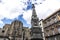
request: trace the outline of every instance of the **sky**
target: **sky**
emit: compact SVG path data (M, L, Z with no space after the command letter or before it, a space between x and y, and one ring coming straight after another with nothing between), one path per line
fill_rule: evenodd
M11 22L15 20L19 20L22 21L24 27L31 27L31 22L32 8L32 4L36 5L35 6L36 13L39 19L39 20L44 19L56 11L60 8L60 0L0 0L0 28L1 28L6 24L11 24Z

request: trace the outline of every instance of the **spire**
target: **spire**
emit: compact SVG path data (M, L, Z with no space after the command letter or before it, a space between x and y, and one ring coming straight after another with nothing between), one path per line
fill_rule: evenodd
M32 4L32 12L31 23L31 40L43 40L42 36L42 32L40 27L39 24L39 18L37 17L34 4Z
M39 20L36 13L34 4L32 4L32 12L31 23L33 27L36 26L40 25L38 24L39 22Z
M32 4L32 16L37 16L36 13L34 4Z
M34 4L32 4L32 8L35 8Z

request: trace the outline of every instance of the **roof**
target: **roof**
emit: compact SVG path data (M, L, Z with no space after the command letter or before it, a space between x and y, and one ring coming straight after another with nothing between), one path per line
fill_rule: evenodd
M18 22L19 22L23 24L20 20L15 20L11 23Z
M58 14L56 13L60 11L60 8L57 10L49 16L44 19L43 21L47 20L48 19L52 16L56 14Z
M6 24L2 27L5 28L6 28L10 26L10 24Z

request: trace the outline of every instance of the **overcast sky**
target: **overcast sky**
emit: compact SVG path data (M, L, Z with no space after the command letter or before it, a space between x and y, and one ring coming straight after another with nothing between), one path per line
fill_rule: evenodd
M12 21L17 19L18 20L22 21L25 27L31 27L30 21L31 22L32 8L32 4L35 4L35 9L37 14L39 18L40 19L44 19L53 13L60 8L60 0L0 0L0 28L4 27L3 26L3 25L8 24L10 24Z

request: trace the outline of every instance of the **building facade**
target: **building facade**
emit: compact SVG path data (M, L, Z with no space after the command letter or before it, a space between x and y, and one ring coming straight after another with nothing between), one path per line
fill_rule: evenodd
M4 34L2 35L7 36L8 36L10 26L12 25L9 24L5 24L3 27Z
M44 31L43 28L44 30L43 25L43 20L42 18L39 22L39 26L41 27L42 31L43 40L45 40L44 33Z
M45 19L43 21L43 26L44 32L45 40L60 40L60 9L58 10L51 15Z
M8 35L7 37L6 33L5 29L1 28L0 29L0 40L9 40ZM6 30L7 30L7 29L6 28Z
M27 27L23 27L23 36L24 40L30 40L31 35L30 34L30 29Z
M23 30L22 32L23 27L23 23L22 22L18 20L14 20L11 24L5 24L2 29L4 30L2 30L3 34L4 35L0 35L1 36L9 38L9 40L23 40Z
M32 12L31 23L31 40L43 40L42 35L42 30L39 25L39 20L36 14L35 7L33 3L32 5Z
M22 40L23 39L22 36L23 38L22 34L23 35L22 31L23 27L23 23L22 22L18 20L14 20L11 24L11 25L8 31L9 31L8 34L11 39L16 40L14 39L18 40Z
M0 29L0 40L29 40L30 36L30 29L27 27L23 27L23 23L22 22L18 20L14 20L11 24L6 24L3 26L4 27Z

